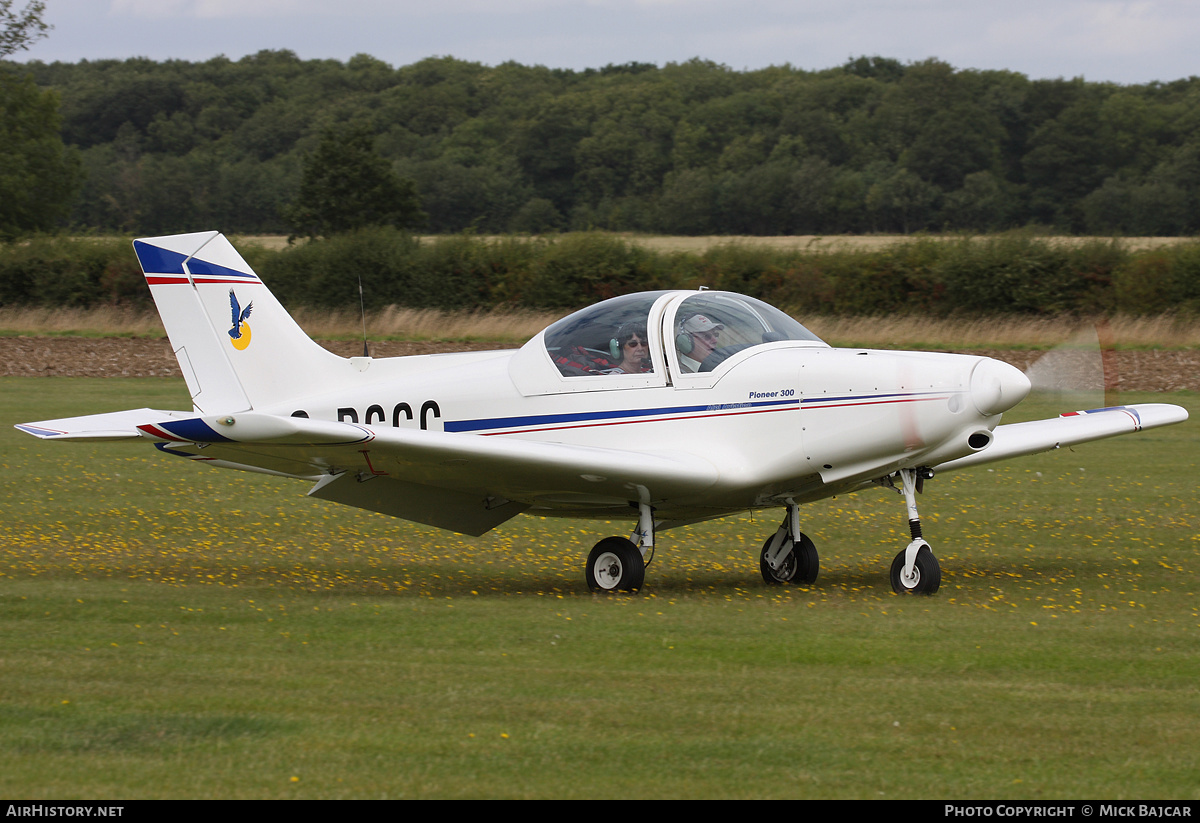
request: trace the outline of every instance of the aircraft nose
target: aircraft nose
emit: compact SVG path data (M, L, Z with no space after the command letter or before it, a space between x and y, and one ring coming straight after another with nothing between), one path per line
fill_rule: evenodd
M970 393L972 401L981 414L988 416L1001 413L1015 406L1027 396L1031 388L1031 383L1024 373L1009 364L989 358L982 358L973 369L970 380Z

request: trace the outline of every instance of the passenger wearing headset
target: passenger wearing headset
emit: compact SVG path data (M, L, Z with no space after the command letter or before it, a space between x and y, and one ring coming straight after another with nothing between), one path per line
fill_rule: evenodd
M618 329L615 336L610 341L610 353L612 361L616 364L614 368L603 370L607 374L640 374L652 371L646 327L635 323L626 323Z
M695 314L684 320L679 326L676 338L676 347L680 357L681 370L686 373L693 373L699 371L700 365L717 347L720 332L725 326L713 322L703 314Z

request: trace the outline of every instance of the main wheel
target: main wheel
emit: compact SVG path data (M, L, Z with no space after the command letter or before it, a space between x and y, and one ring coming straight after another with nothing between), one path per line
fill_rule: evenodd
M928 545L922 545L917 552L911 577L907 578L903 574L906 550L901 550L892 563L890 575L893 591L899 594L905 593L931 595L937 592L940 586L941 578L940 566Z
M644 585L645 567L642 556L636 545L626 538L618 537L608 537L596 544L589 554L586 566L586 581L591 591L637 591Z
M802 533L798 544L794 542L786 555L779 569L772 569L767 560L767 553L774 536L767 539L760 554L760 570L765 582L772 584L790 583L801 584L810 584L816 581L819 571L819 558L814 542ZM784 538L790 542L790 538Z

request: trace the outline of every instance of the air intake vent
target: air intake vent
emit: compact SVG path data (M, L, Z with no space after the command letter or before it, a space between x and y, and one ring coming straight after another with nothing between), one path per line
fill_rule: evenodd
M980 431L969 435L968 442L969 447L976 451L979 451L987 447L992 442L992 436L991 432L985 431Z

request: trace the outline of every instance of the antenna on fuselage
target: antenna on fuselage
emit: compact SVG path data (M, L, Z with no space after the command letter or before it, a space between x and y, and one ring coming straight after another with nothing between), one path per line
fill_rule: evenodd
M361 278L361 272L358 275L358 286L360 298L360 311L362 323L363 335L363 357L370 357L368 346L367 337L365 317L365 303L362 283Z

